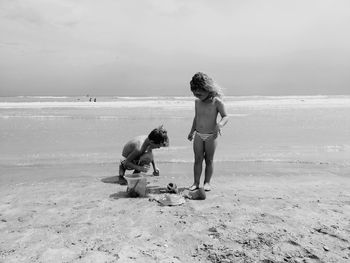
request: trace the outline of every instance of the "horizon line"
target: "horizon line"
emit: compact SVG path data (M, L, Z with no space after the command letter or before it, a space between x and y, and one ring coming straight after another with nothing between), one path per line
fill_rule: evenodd
M172 95L150 96L142 96L122 95L124 96L116 95L91 95L93 96L87 95L22 95L4 96L0 95L1 98L19 98L23 97L24 98L28 97L37 98L61 98L82 97L91 98L106 97L127 98L174 98L179 97L177 98L182 98L195 97L192 95L184 96L176 95ZM321 97L322 96L350 96L350 94L299 94L295 94L293 95L225 95L222 97L277 97L313 97L317 96Z

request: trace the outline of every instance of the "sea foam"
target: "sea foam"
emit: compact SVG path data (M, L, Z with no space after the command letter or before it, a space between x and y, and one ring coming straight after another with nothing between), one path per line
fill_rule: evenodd
M98 102L80 101L73 101L69 99L61 101L36 101L35 97L28 101L4 101L0 102L0 109L29 109L52 108L145 108L143 107L154 108L183 109L192 109L194 106L194 102L195 98L191 97L105 97ZM283 96L279 97L267 96L243 96L239 97L229 96L223 99L227 108L248 108L252 109L269 108L275 109L294 108L329 108L350 107L350 96Z

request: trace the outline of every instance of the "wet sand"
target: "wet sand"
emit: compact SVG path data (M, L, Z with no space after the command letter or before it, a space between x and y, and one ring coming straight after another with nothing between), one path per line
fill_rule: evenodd
M215 173L212 179L212 190L203 201L187 200L185 204L178 206L162 206L148 197L140 198L127 198L125 186L113 183L117 168L117 164L112 164L25 166L0 166L0 262L180 262L350 262L350 167L324 163L234 162L216 162ZM160 177L148 177L148 189L151 195L160 195L169 182L174 182L181 189L192 185L192 163L160 163Z

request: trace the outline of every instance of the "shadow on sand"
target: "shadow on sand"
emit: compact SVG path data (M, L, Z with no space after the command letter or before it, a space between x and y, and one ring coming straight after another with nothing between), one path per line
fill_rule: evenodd
M124 179L125 180L120 180L119 176L109 176L111 177L106 177L101 179L102 182L105 183L117 184L122 185L127 185L127 181Z
M167 191L166 187L154 186L149 186L148 188L147 186L147 191L146 196L142 197L135 197L138 198L149 198L151 193L151 195L159 195L167 193ZM123 198L136 198L132 196L129 196L125 188L125 191L120 191L116 193L110 195L109 197L115 199L115 200ZM180 193L186 190L186 188L182 187L184 188L178 188L178 192Z

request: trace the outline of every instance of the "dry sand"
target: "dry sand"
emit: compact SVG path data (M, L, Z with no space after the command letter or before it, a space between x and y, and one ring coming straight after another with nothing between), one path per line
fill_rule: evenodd
M350 262L350 168L330 164L294 163L217 163L212 181L213 190L207 194L207 199L203 201L188 200L181 206L162 206L148 198L128 198L125 193L126 186L104 182L116 174L117 165L69 165L38 167L0 167L0 262L181 262ZM149 190L155 195L171 181L181 188L192 184L192 164L160 164L161 176L149 178Z

